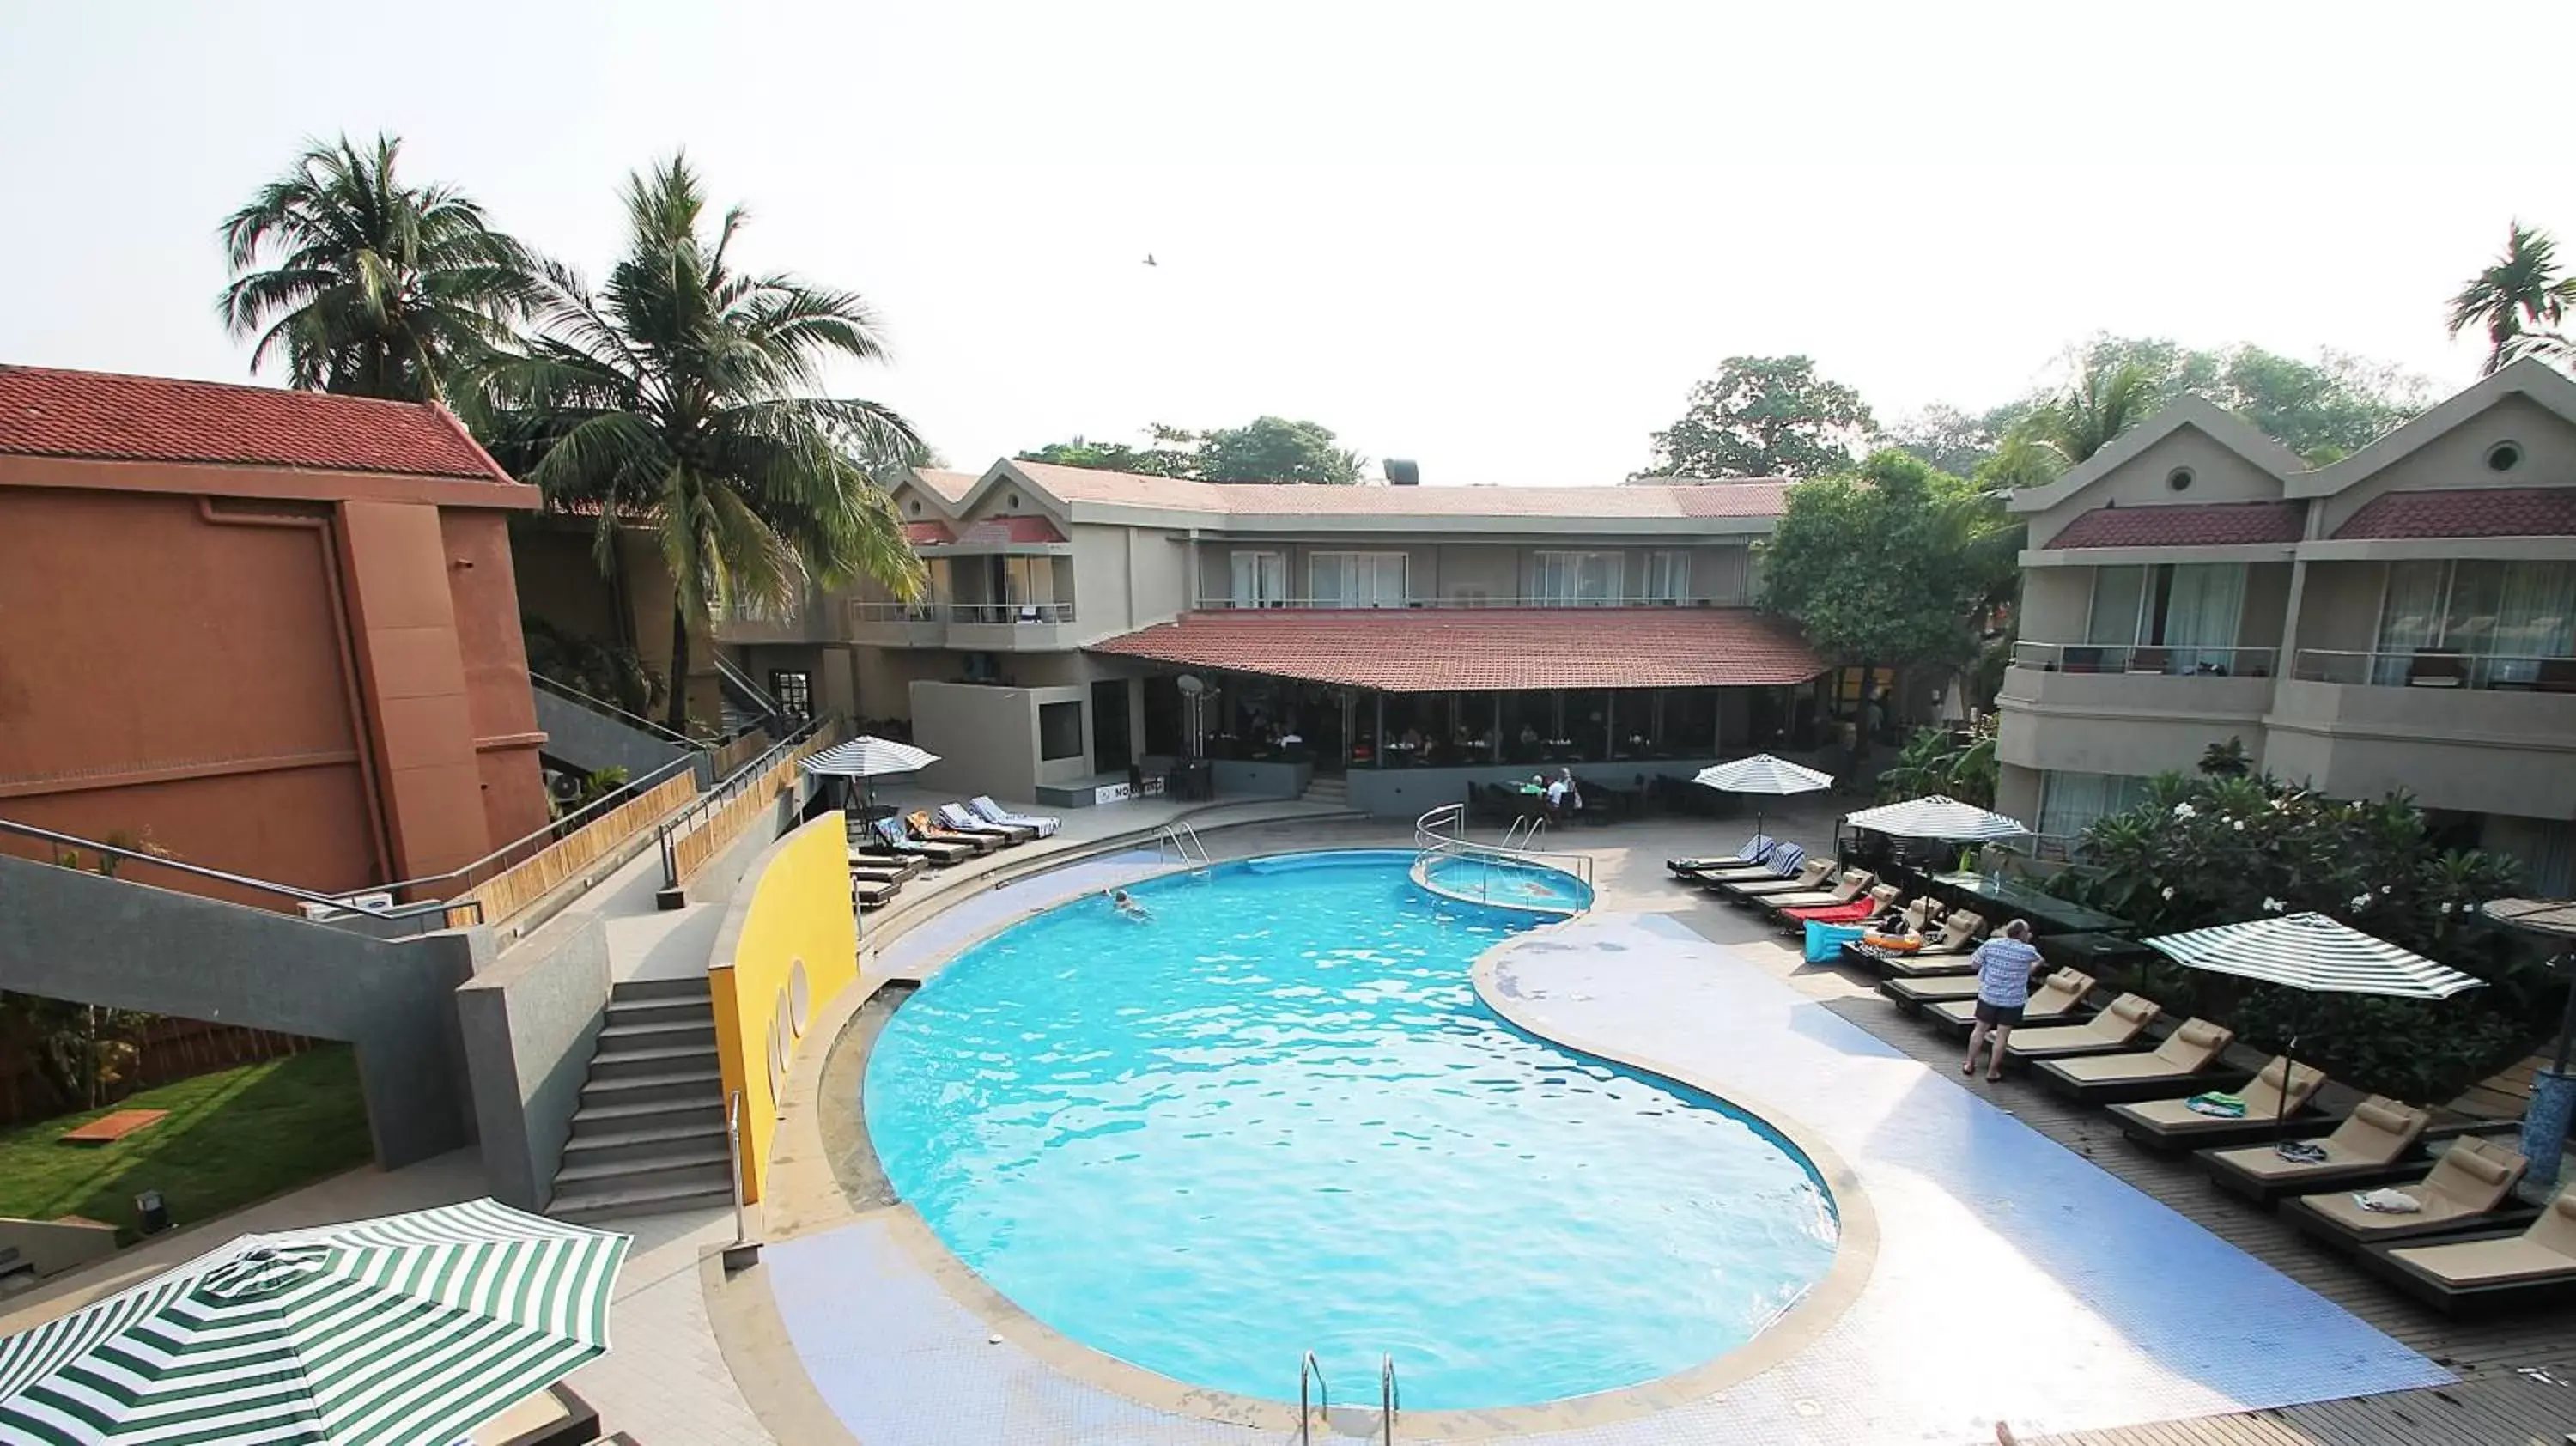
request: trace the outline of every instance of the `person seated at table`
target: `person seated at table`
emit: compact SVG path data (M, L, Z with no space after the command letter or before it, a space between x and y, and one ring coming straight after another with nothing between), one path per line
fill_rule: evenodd
M1545 787L1546 809L1551 822L1562 822L1568 807L1568 796L1574 791L1568 777L1561 776L1556 780L1548 782Z

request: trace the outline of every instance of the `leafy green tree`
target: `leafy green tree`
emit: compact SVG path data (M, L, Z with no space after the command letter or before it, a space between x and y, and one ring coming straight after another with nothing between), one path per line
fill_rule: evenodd
M1725 359L1717 376L1694 386L1686 413L1669 428L1652 435L1656 458L1648 475L1713 478L1815 477L1850 469L1856 448L1875 430L1869 410L1855 389L1818 377L1810 357L1737 357Z
M2521 356L2534 351L2563 352L2568 343L2558 332L2570 301L2576 301L2576 279L2560 273L2554 254L2554 240L2548 233L2513 222L2509 226L2507 247L2499 258L2474 276L2452 299L2447 328L2453 337L2475 326L2485 331L2490 349L2482 370L2489 375Z
M235 337L255 337L253 371L280 360L290 386L381 398L451 401L470 411L475 398L458 395L454 381L503 342L533 296L531 259L517 242L490 227L480 206L448 186L407 186L396 175L400 141L382 134L365 150L346 139L312 146L220 228L233 278L217 300L225 325Z
M1873 439L1873 448L1894 448L1912 454L1936 470L1959 476L1970 476L1993 455L2007 425L1997 426L1993 414L1975 415L1949 404L1935 403L1879 432Z
M1939 794L1980 807L1992 807L1999 778L1997 751L1997 719L1989 712L1974 729L1959 731L1943 728L1917 729L1897 757L1877 778L1880 799L1883 804Z
M925 450L907 420L878 402L810 396L830 360L881 361L886 353L875 314L856 293L815 287L788 274L751 275L734 269L729 251L747 218L735 208L707 232L705 193L682 155L628 182L629 248L596 296L573 271L549 264L527 344L487 368L494 393L509 409L510 428L538 457L527 476L554 502L598 507L596 552L603 570L612 566L616 530L634 522L654 531L674 586L668 726L685 730L690 626L735 600L780 608L795 603L809 584L828 585L865 573L905 598L917 595L923 574L880 481L915 463Z
M1867 458L1857 474L1821 478L1790 489L1784 514L1771 536L1760 543L1764 609L1797 621L1814 650L1835 666L1959 668L1970 660L1994 607L2012 593L2020 527L2006 519L1998 499L1903 452L1883 449Z
M1018 454L1020 460L1221 483L1267 483L1345 485L1358 483L1367 458L1336 445L1336 433L1318 423L1263 416L1244 426L1195 431L1157 425L1149 429L1150 445L1139 447L1074 439Z

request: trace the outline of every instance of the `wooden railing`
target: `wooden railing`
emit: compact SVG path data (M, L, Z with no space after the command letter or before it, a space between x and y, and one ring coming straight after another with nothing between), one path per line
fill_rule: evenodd
M765 728L755 728L728 742L710 750L713 780L723 780L773 746L773 740Z
M683 768L536 853L484 881L455 902L477 901L486 924L502 924L644 831L660 819L687 804L697 792L693 771Z
M774 808L779 792L794 782L802 758L839 740L839 724L827 720L773 746L721 781L690 816L675 820L663 831L664 888L677 889L738 837L756 819Z

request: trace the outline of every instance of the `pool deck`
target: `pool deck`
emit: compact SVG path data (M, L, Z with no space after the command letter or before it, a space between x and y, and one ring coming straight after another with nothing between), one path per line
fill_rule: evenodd
M1450 1439L1515 1439L1561 1446L1742 1442L1988 1442L2007 1420L2024 1446L2390 1446L2402 1442L2561 1446L2576 1423L2576 1333L2566 1315L2459 1326L2400 1301L2340 1261L2297 1244L2275 1219L2214 1196L2191 1168L2128 1148L2102 1118L2021 1084L1962 1083L1951 1041L1907 1020L1836 969L1807 967L1749 919L1661 878L1661 854L1710 846L1706 831L1644 828L1599 835L1601 909L1585 919L1513 940L1478 966L1487 1000L1524 1027L1710 1087L1821 1141L1854 1172L1881 1225L1879 1250L1853 1301L1785 1359L1700 1397L1662 1402L1653 1414L1560 1429L1441 1430ZM733 1372L776 1439L909 1446L961 1443L1254 1443L1282 1439L1275 1420L1112 1363L1020 1316L944 1253L907 1207L837 1188L813 1120L824 1063L815 1059L792 1089L766 1263L727 1282L707 1273L708 1310ZM971 941L1051 903L1162 867L1130 854L977 892L888 945L877 978L920 978ZM1400 842L1392 831L1247 829L1217 854ZM1340 1436L1375 1438L1373 1412L1334 1417ZM1396 1439L1430 1439L1403 1417Z

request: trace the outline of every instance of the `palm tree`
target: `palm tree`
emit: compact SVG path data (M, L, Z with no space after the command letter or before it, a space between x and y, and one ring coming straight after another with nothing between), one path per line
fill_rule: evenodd
M2576 302L2576 279L2557 274L2553 240L2547 233L2515 223L2509 225L2508 243L2501 258L2474 276L2452 300L2448 328L2453 337L2475 325L2485 330L2491 347L2482 372L2490 375L2521 355L2536 351L2564 354L2569 342L2556 332L2570 302Z
M449 400L454 378L509 336L509 324L529 299L531 265L519 243L490 228L479 205L446 186L406 187L395 177L400 140L380 134L366 151L346 139L312 146L222 225L221 232L234 278L218 298L218 311L235 337L257 336L253 371L281 357L294 387L405 400Z
M2029 420L2035 440L2056 453L2067 467L2087 460L2147 415L2157 401L2157 381L2153 374L2136 362L2125 362L2109 369L2089 364L2080 371L2066 394L2039 408Z
M690 627L733 601L784 607L800 599L808 582L828 586L865 573L907 599L918 594L923 572L879 479L918 463L927 451L907 420L880 403L809 396L828 360L881 361L886 355L875 314L857 294L813 287L785 274L749 275L734 270L727 253L747 218L736 208L704 235L706 200L683 155L628 181L629 248L596 296L566 267L543 267L532 332L523 349L495 360L484 372L516 435L537 458L526 475L555 503L597 507L596 554L604 571L614 567L616 531L631 521L653 531L674 586L668 726L685 730Z

